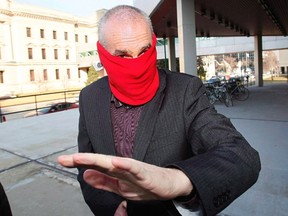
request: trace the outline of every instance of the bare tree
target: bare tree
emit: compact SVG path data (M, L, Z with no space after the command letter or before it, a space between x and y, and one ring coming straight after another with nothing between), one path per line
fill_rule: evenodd
M273 73L274 75L277 71L278 64L278 60L276 55L274 51L264 51L263 56L263 70L267 72L269 72L271 73L271 77L273 80Z
M223 61L224 61L227 73L230 73L237 68L237 63L238 63L236 59L236 58L228 56L225 56Z

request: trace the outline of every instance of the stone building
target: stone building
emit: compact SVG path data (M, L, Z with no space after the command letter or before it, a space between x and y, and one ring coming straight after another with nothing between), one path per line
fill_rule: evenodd
M90 66L99 62L96 49L96 41L98 40L97 27L98 22L105 10L98 10L90 17L85 18L54 10L17 3L12 0L0 0L0 96L41 92L55 90L65 90L78 88L82 88L87 78L87 72Z

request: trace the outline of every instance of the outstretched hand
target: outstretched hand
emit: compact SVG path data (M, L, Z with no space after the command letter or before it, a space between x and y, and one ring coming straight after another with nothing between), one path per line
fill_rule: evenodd
M149 164L129 158L125 158L100 154L84 153L78 153L70 155L63 155L58 157L58 161L62 166L70 168L79 167L88 168L84 173L83 178L87 183L96 188L112 192L130 200L153 200L157 199L164 200L173 199L179 196L186 196L192 191L193 187L190 180L188 178L181 170L170 168L164 168Z

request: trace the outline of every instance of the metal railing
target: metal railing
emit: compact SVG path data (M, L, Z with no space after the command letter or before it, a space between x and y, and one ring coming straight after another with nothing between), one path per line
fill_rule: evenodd
M8 116L31 111L35 111L36 115L37 115L39 109L44 109L42 108L50 107L50 105L46 105L49 103L60 102L78 102L77 100L79 96L80 90L71 90L67 91L63 91L44 93L27 95L19 96L8 96L0 97L0 119L1 119L0 123L1 123L5 115L7 121L8 120Z

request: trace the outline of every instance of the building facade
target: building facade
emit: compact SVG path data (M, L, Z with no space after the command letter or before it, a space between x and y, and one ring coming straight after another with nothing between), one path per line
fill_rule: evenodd
M97 29L98 21L106 10L100 10L90 17L84 18L53 10L27 5L19 4L11 0L0 0L0 96L41 92L54 90L65 90L78 88L82 88L87 78L87 72L90 66L99 60L96 50L96 41L98 40Z

